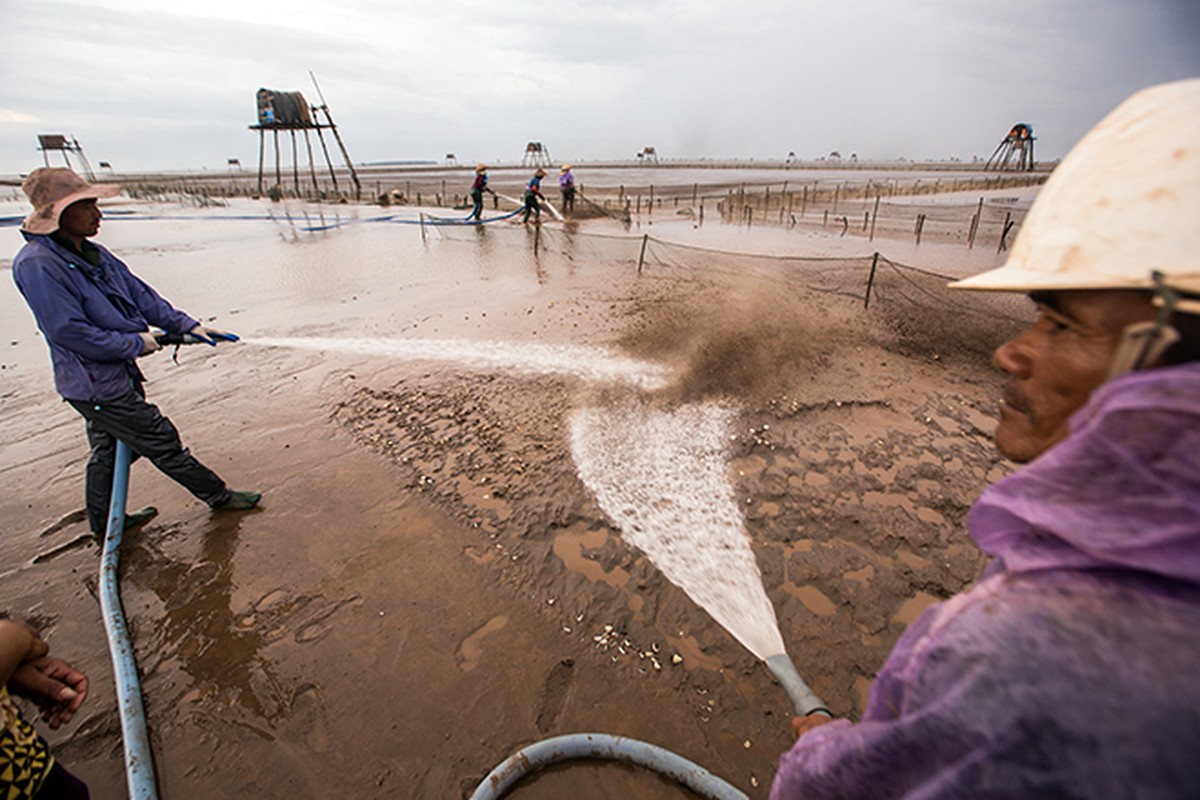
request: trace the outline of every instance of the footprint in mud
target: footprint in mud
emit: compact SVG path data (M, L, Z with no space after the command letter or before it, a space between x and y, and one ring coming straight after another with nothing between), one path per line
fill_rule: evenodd
M81 534L68 542L36 555L32 560L32 564L40 564L54 559L65 554L88 546L94 542L93 537L89 534Z
M457 655L459 668L464 672L468 672L474 669L483 653L483 648L480 643L482 639L493 633L502 629L507 625L508 619L506 615L498 615L493 617L486 623L463 640L459 647Z
M86 511L82 508L65 515L44 530L40 532L39 537L45 537L50 536L69 526L82 523L86 521Z
M306 682L296 687L291 700L289 719L293 726L302 731L305 743L313 752L322 753L329 747L329 734L326 708L318 685Z
M309 643L322 638L330 632L334 626L331 617L344 607L361 605L363 601L359 595L353 595L314 610L303 622L295 633L293 638L298 643Z
M83 533L76 536L69 541L55 546L34 556L31 563L38 564L46 562L89 545L94 540L89 533ZM49 537L73 526L86 523L86 512L82 508L65 515L39 533L39 538Z
M545 734L550 732L555 726L564 706L567 692L571 685L573 678L574 661L570 659L564 659L556 664L550 671L545 681L541 700L535 722L540 733Z

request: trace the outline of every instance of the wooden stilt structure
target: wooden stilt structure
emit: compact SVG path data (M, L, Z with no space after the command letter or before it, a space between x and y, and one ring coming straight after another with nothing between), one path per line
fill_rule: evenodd
M39 150L43 152L44 165L50 167L49 152L60 152L66 166L78 172L71 163L68 153L75 153L80 161L84 175L89 181L95 181L95 175L77 139L73 136L69 137L62 134L38 134Z
M546 167L551 166L551 157L548 148L540 142L534 142L532 141L527 143L522 160L522 166L539 166Z
M286 131L290 134L292 155L292 189L296 195L300 195L300 184L297 131L303 132L308 159L308 168L314 191L321 196L309 131L316 131L335 194L341 195L337 175L330 158L323 131L331 131L341 151L345 165L353 183L355 199L361 199L361 183L315 77L310 73L321 101L320 105L309 105L301 93L260 88L256 95L258 123L248 128L259 133L258 179L257 188L260 195L263 191L266 132L271 131L275 160L274 183L269 192L274 195L283 192L279 132Z
M985 169L1032 171L1034 167L1034 143L1035 139L1031 126L1026 123L1017 123L1011 129L995 150L985 165Z

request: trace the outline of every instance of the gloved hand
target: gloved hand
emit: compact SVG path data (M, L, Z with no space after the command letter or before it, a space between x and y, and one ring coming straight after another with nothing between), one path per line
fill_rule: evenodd
M213 334L224 337L226 337L230 334L222 330L206 326L202 324L197 325L187 332L211 345L217 344L212 338Z
M792 726L795 737L798 739L806 733L822 725L832 722L833 718L820 713L814 713L804 717L793 717L792 722Z
M155 339L155 335L150 332L142 332L139 334L143 343L139 356L144 356L162 349L162 345Z

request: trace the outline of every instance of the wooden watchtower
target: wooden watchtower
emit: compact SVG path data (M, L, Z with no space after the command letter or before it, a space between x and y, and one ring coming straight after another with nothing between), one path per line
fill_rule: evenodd
M1034 167L1034 137L1032 127L1026 123L1016 123L997 147L985 165L985 169L1005 170L1010 169L1026 171L1032 171Z
M38 134L39 150L43 152L45 166L50 167L49 152L60 152L66 167L73 169L68 153L75 153L81 163L84 175L90 181L95 181L95 176L91 166L85 155L81 146L74 136L69 137L62 134Z
M319 197L320 193L309 132L316 131L335 192L340 193L337 176L332 165L323 131L331 131L344 159L345 164L355 188L355 199L361 198L361 184L349 155L314 76L310 73L322 103L311 107L299 91L281 91L259 88L256 97L258 123L248 127L259 132L258 185L258 193L263 193L263 181L266 132L272 132L275 160L275 187L282 187L281 158L279 140L281 131L287 132L291 139L293 190L300 195L300 183L298 157L297 131L303 132L307 153L309 171L314 190Z
M522 166L551 166L551 157L548 148L540 142L531 141L527 143L522 160Z

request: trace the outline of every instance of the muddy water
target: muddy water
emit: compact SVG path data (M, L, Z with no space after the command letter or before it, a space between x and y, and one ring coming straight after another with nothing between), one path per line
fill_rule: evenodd
M755 796L764 796L777 754L787 746L788 700L751 656L621 537L574 470L568 437L570 412L597 400L577 375L500 366L463 372L447 361L388 358L384 353L265 347L253 339L360 339L593 347L688 371L685 393L724 390L734 398L729 474L788 649L802 653L801 672L838 713L854 715L887 648L925 599L952 593L975 576L981 561L960 534L965 509L982 483L1002 472L982 429L995 385L942 363L896 354L886 334L847 320L849 334L818 335L793 320L810 316L841 325L839 313L769 285L769 304L729 302L740 287L699 275L636 275L632 262L531 254L525 230L505 227L468 242L431 237L367 208L307 209L249 204L201 211L141 206L108 218L99 238L178 305L252 341L146 358L149 393L177 422L189 447L236 486L265 491L262 511L215 516L144 462L133 466L130 505L157 504L161 515L125 545L124 601L134 635L164 797L459 797L515 747L547 735L593 729L647 739L692 757ZM4 605L43 621L56 652L80 664L94 679L82 722L51 737L62 759L103 798L122 797L119 731L92 578L98 561L78 517L86 452L81 423L52 393L44 348L10 281L0 281L0 520ZM521 797L685 796L652 776L614 767L591 766L549 773L521 790ZM804 370L741 385L704 354L737 352L755 364L754 343L769 338L805 354ZM0 252L15 252L20 242L13 229L0 229Z

